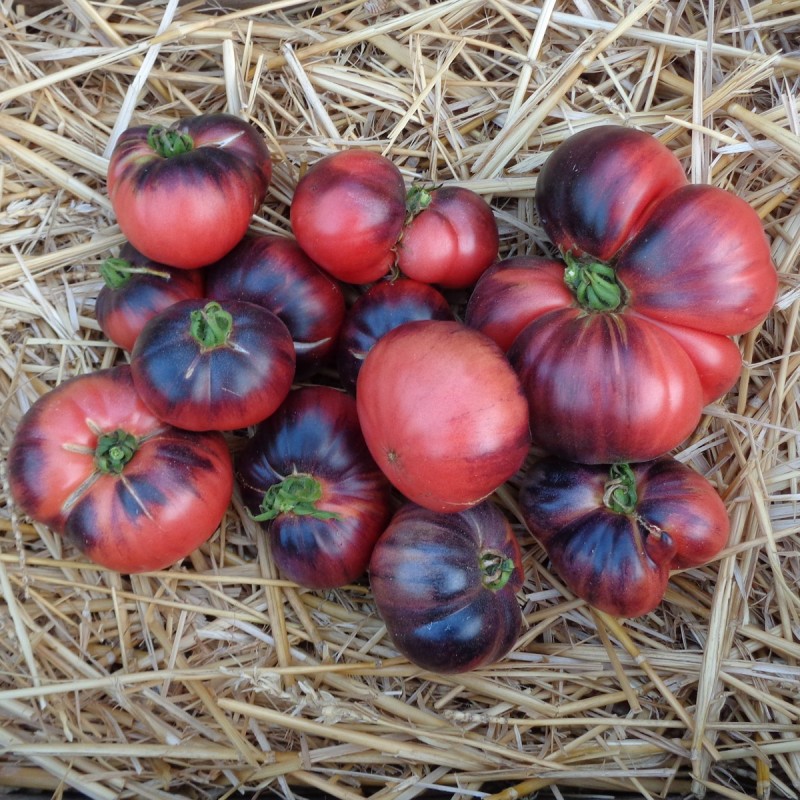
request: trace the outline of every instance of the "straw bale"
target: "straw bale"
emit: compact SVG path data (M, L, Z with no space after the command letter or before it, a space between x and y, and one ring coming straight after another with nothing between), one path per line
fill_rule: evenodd
M125 355L105 340L93 316L101 262L123 242L105 192L105 167L114 140L130 123L172 121L194 113L229 110L261 128L275 156L275 179L253 230L286 232L293 186L309 162L344 147L365 146L390 156L406 176L471 187L491 202L501 226L501 255L548 252L532 203L538 169L552 149L572 132L607 121L636 126L661 138L680 156L692 180L730 188L751 203L763 220L781 280L778 304L760 329L739 339L746 365L736 389L708 408L696 433L677 455L709 478L725 498L732 524L731 542L717 561L674 576L663 605L646 617L620 622L571 597L520 524L527 576L521 597L527 623L516 648L498 665L456 677L424 673L396 653L375 611L366 581L332 592L308 592L278 578L261 534L234 503L215 537L170 571L128 577L101 570L13 507L3 459L0 508L0 788L110 798L274 796L409 800L414 797L497 798L599 796L797 797L800 790L800 443L798 436L800 265L800 3L795 0L640 0L636 2L473 0L277 0L269 3L0 0L0 446L5 456L18 420L35 399L67 377L125 361Z

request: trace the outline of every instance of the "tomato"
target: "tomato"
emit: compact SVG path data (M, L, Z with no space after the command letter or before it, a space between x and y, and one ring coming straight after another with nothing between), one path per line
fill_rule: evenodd
M403 274L410 278L448 288L464 288L472 285L496 258L499 245L498 227L491 208L477 193L463 187L449 186L431 189L418 186L410 188L407 198L407 208L412 217L407 222L397 247L397 266Z
M142 255L129 243L125 243L120 251L119 257L106 259L99 269L105 281L97 296L95 306L95 315L101 329L108 339L125 350L131 351L138 335L146 323L161 310L181 300L202 297L204 293L203 272L198 269L179 269L156 263Z
M372 455L395 487L411 501L435 511L457 511L477 504L518 471L529 450L528 408L518 378L494 341L456 321L424 320L405 323L383 335L368 353L357 379L356 396L358 413L364 436Z
M139 336L131 356L131 365L136 386L145 403L157 416L173 425L190 430L234 430L258 423L276 410L290 390L295 370L295 356L290 332L279 318L263 307L243 301L227 301L223 306L215 301L185 300L171 306L149 321Z
M293 390L277 412L259 425L236 459L236 473L246 508L263 526L270 536L272 556L283 577L308 588L321 589L339 587L358 579L365 571L375 543L390 517L390 485L369 454L360 431L354 398L332 387L307 386Z
M13 499L26 514L60 534L96 563L125 574L166 568L194 551L216 531L230 502L233 485L231 458L224 437L218 432L192 433L167 425L150 412L135 390L130 367L125 365L71 378L38 399L19 422L8 457L9 482Z
M369 283L381 278L391 270L395 259L394 249L405 222L406 213L404 181L399 169L388 159L375 152L358 149L349 149L334 153L315 162L300 179L296 185L290 208L290 221L293 233L301 247L313 261L339 280L355 284Z
M448 514L436 513L408 502L398 510L376 544L369 566L370 583L377 609L396 648L408 659L424 669L440 673L460 673L497 662L511 650L520 632L522 616L516 593L521 589L524 577L519 545L508 521L499 509L488 500L467 510Z
M107 177L108 194L121 230L136 249L154 261L180 268L193 268L213 263L234 247L247 231L253 214L264 200L272 172L271 157L265 140L255 127L243 120L229 114L208 114L181 120L169 129L159 126L134 126L123 132L111 153Z
M374 284L356 300L346 313L337 348L337 364L342 384L348 391L355 393L357 377L364 359L376 341L387 332L406 322L427 319L453 320L454 315L448 301L438 290L426 283L400 277L392 280L383 280Z
M344 295L339 285L310 259L292 238L280 235L251 235L245 237L230 253L206 269L206 292L208 297L218 301L241 300L261 305L274 313L286 324L294 341L297 377L308 377L319 369L334 350L345 313Z
M595 607L618 617L636 617L652 611L662 600L671 570L697 566L715 558L726 544L729 533L729 521L724 504L709 480L670 456L631 465L579 465L547 456L527 470L520 487L519 503L525 523L547 552L554 568L571 591Z
M573 296L569 304L554 291L553 267L533 269L511 292L517 328L526 318L518 309L540 285L557 307L546 309L540 300L531 304L529 324L523 328L507 352L529 399L534 443L556 456L587 463L647 461L676 448L697 426L705 406L731 389L741 371L741 354L730 336L748 331L764 319L777 295L777 276L759 217L743 200L717 187L687 185L678 161L667 148L645 133L612 125L584 130L563 143L546 162L538 179L536 201L544 229L564 257L564 282ZM479 321L482 330L494 323Z

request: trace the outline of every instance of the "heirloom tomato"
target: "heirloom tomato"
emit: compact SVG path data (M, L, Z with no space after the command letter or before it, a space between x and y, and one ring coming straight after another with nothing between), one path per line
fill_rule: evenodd
M253 215L265 198L272 172L271 157L264 137L248 122L229 114L206 114L182 120L169 129L159 125L132 127L122 133L110 156L107 179L109 197L121 230L136 249L154 261L181 268L192 268L207 265L219 259L245 235Z
M152 414L136 392L129 365L120 366L69 379L37 400L20 421L7 459L12 498L26 514L62 535L95 563L126 574L165 568L187 556L207 540L218 527L231 499L233 480L231 458L224 438L219 432L191 433L168 425Z
M422 320L404 323L382 336L368 353L357 378L356 395L358 413L364 436L372 455L394 486L411 501L435 511L457 511L479 503L518 471L530 446L527 404L518 379L498 346L489 338L455 321Z
M661 602L671 570L697 566L716 557L728 541L729 521L723 501L707 478L671 457L665 456L648 462L610 465L582 465L547 456L526 471L520 487L519 504L526 525L543 546L557 573L572 592L597 608L615 616L636 617L653 610Z
M529 399L534 443L555 455L585 463L643 461L659 457L680 444L697 426L704 406L729 390L741 372L741 354L730 336L748 331L764 319L776 297L777 277L760 219L746 202L721 188L687 184L679 162L670 151L647 133L615 126L588 129L566 140L546 161L537 182L536 204L545 231L564 257L564 279L574 298L551 310L533 303L529 321L507 352ZM552 267L539 265L527 278L552 290Z
M426 283L399 277L392 280L384 279L374 284L356 300L346 313L337 348L337 365L343 386L351 393L355 392L358 373L367 354L378 339L389 331L408 321L429 319L452 320L454 315L448 301L438 290Z
M389 519L390 485L369 454L360 431L354 399L336 388L323 386L307 386L292 390L278 411L259 425L236 459L236 474L246 508L270 535L272 556L282 576L308 588L320 589L340 587L360 577L365 571L375 542Z
M216 301L186 300L169 307L150 320L140 334L131 355L131 366L136 386L144 401L157 416L173 425L190 430L234 430L258 423L276 410L290 390L295 370L295 354L290 332L278 317L263 307L243 301L227 301L223 306Z
M404 225L406 213L404 180L399 170L388 158L367 150L351 149L337 152L322 158L313 164L297 183L291 203L290 220L292 230L299 244L312 260L337 279L354 284L370 283L389 273L395 261L394 248Z
M411 661L426 670L442 673L460 673L493 663L504 657L514 645L521 629L522 614L516 594L521 589L524 579L520 548L510 524L500 510L488 500L469 509L449 514L433 512L411 503L401 506L376 544L369 565L370 583L377 609L396 648Z
M251 235L246 237L219 261L206 269L206 293L208 298L222 302L229 300L241 300L261 305L276 314L286 325L293 339L296 356L296 377L308 377L319 369L334 349L345 312L344 296L339 285L310 259L292 238L279 235Z
M95 315L101 329L108 339L127 351L131 351L138 335L146 323L160 311L181 300L202 297L204 293L203 272L198 269L178 269L154 262L141 254L129 243L125 243L120 251L119 257L106 259L99 269L105 282L97 296L95 306Z

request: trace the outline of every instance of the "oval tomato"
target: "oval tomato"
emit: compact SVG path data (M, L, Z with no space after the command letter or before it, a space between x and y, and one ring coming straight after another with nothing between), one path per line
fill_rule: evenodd
M271 158L264 137L249 123L230 114L208 114L185 119L168 129L161 126L134 126L123 132L112 151L107 174L108 194L121 230L136 249L154 261L181 268L194 268L212 263L229 251L246 233L254 212L264 200L272 172Z
M237 458L236 473L246 508L260 521L270 536L272 557L284 577L306 587L318 589L340 587L360 577L366 569L374 544L389 519L390 485L367 451L359 426L354 398L332 387L306 386L292 391L277 412L260 424Z
M729 534L729 521L724 504L711 483L689 467L669 457L632 465L580 465L549 457L533 465L523 477L518 502L526 525L543 546L555 569L569 589L595 607L615 616L634 617L650 612L661 602L671 570L700 565L716 557L725 545Z
M400 171L389 159L369 150L349 149L326 156L313 164L297 183L290 207L290 223L297 241L312 260L336 278L349 283L362 284L378 280L391 270L395 259L394 249L404 224L406 214L404 181Z
M225 256L206 270L206 295L216 301L241 300L263 306L278 316L286 325L293 339L296 356L296 377L308 377L318 370L334 350L345 313L344 295L339 285L310 259L293 239L280 235L252 235L246 237Z
M169 307L148 322L138 338L131 356L131 366L136 387L146 404L157 416L173 425L190 430L234 430L258 423L276 410L290 390L295 370L295 356L291 336L285 325L271 312L260 306L242 301L228 301L223 308L217 301L186 300Z
M378 281L355 301L346 314L337 347L337 365L343 386L350 392L355 393L357 377L366 355L379 338L405 322L428 319L451 320L455 317L446 298L437 290L428 284L404 278Z
M411 661L424 669L441 673L459 673L497 662L511 650L520 632L522 617L516 593L521 589L524 577L520 549L510 524L496 506L487 501L466 510L450 514L435 513L408 502L399 509L376 544L369 566L370 583L377 609L396 648Z
M219 432L192 433L169 426L151 413L135 390L130 367L124 365L69 379L35 402L18 425L7 461L12 498L26 514L63 535L95 563L123 573L163 569L185 557L207 540L218 527L229 504L233 486L231 458L224 438Z
M178 269L154 262L141 254L129 243L124 243L118 258L109 258L101 266L100 271L105 283L97 295L95 306L95 316L102 331L110 340L127 351L132 351L136 339L146 323L160 311L181 300L202 297L204 293L203 272L198 269Z
M417 504L436 511L456 511L477 504L518 471L529 450L528 407L518 378L494 341L456 321L423 320L405 323L383 335L368 353L358 376L356 394L358 413L366 443L379 466L398 490Z
M499 245L498 227L491 208L480 195L464 187L450 186L432 189L416 186L409 191L406 202L410 217L407 221L396 249L396 263L401 272L411 279L439 285L446 288L464 288L472 285L496 258Z

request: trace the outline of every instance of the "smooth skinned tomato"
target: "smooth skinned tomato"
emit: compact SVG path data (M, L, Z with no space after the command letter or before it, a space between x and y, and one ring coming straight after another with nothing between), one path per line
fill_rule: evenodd
M396 265L402 273L412 279L449 288L465 288L475 283L481 275L496 259L499 245L499 233L492 209L480 195L463 187L451 186L429 189L418 186L409 190L406 203L410 215L397 246Z
M291 228L299 244L312 260L337 279L354 284L371 283L389 273L395 261L394 248L404 225L406 213L404 180L398 168L387 158L368 150L350 149L334 153L315 162L300 179L296 185L290 208Z
M234 247L246 233L253 215L263 201L272 175L271 157L265 139L254 126L230 114L207 114L181 120L169 129L159 126L135 126L122 133L111 154L107 176L108 194L121 230L136 249L152 260L180 268L195 268L213 263Z
M406 658L426 670L441 673L460 673L497 662L511 650L520 632L522 616L516 593L521 589L524 579L520 548L509 522L495 505L486 501L467 510L450 514L433 512L411 503L404 504L396 513L375 546L369 566L370 583L377 609L395 646Z
M730 524L724 504L711 483L701 475L668 455L657 460L631 465L580 465L549 457L533 465L524 475L519 494L519 506L528 529L542 544L558 574L571 591L595 607L619 617L635 617L651 612L662 600L671 570L698 566L716 557L727 543Z
M350 393L355 393L358 373L368 352L381 336L405 322L428 319L453 320L454 315L448 300L438 290L426 283L399 277L394 279L384 279L372 285L364 294L357 298L346 314L337 346L337 365L342 384Z
M150 260L137 251L130 243L125 243L120 251L119 257L106 259L99 269L105 281L97 296L95 306L95 316L102 331L111 341L129 352L133 349L135 341L145 324L160 311L181 300L202 297L204 293L203 270L173 268Z
M230 502L233 486L233 470L226 442L220 432L192 433L169 426L151 413L135 390L130 367L125 365L71 378L41 397L23 417L16 431L7 460L12 498L26 514L63 535L92 561L122 574L162 569L179 561L204 543L217 529Z
M359 419L369 451L396 488L413 502L435 511L457 511L479 503L519 470L529 450L528 408L518 378L494 341L456 321L424 320L405 323L383 335L367 354L357 379L356 396Z
M390 517L390 485L367 450L359 425L354 398L332 387L307 386L292 390L278 411L260 425L236 458L236 474L246 508L263 526L270 537L272 556L282 576L307 588L322 589L341 587L359 578L365 571L375 543Z
M131 356L131 366L136 387L146 404L157 416L173 425L193 431L239 429L261 422L278 408L290 390L295 370L295 355L291 335L283 322L274 314L261 306L243 301L227 301L223 306L215 301L186 300L169 307L150 320L140 334Z
M219 301L240 300L258 304L273 312L286 324L293 339L296 356L296 377L301 378L309 377L320 369L334 350L345 313L345 300L340 286L308 257L293 238L280 235L248 235L222 259L206 269L206 293L209 298Z

